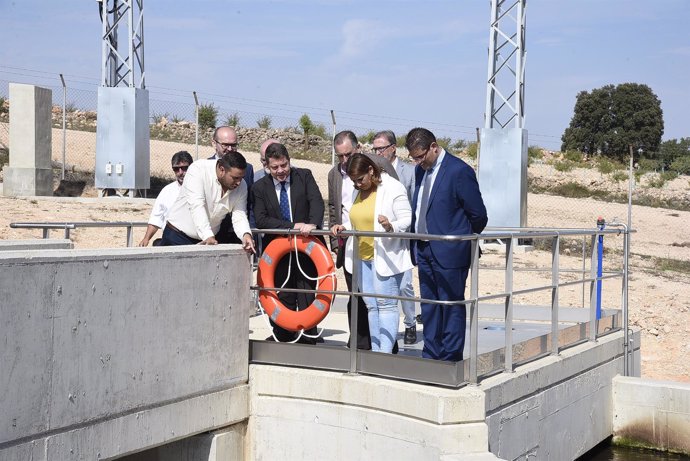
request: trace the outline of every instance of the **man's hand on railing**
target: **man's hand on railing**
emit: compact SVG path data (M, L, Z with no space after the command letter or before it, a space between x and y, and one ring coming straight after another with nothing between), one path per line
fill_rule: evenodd
M336 236L340 233L346 230L346 229L343 225L339 224L336 224L331 227L331 231L332 235Z
M306 236L309 235L312 230L316 229L316 226L312 224L308 223L296 223L293 228L293 229L298 230L300 231L302 235Z

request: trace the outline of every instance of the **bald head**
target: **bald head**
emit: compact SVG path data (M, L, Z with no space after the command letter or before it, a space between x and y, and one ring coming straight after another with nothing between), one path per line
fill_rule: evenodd
M266 169L267 165L266 156L266 152L267 148L272 144L279 143L281 142L277 139L272 138L265 140L261 145L259 151L260 149L260 160L265 170L268 172Z

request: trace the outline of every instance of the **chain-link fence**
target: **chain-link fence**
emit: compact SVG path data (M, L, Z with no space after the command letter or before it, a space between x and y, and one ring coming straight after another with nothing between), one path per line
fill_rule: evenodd
M213 128L201 129L196 143L196 111L211 111L215 119L210 125L237 125L241 151L256 169L260 167L258 148L262 141L271 137L279 139L287 145L296 165L312 169L322 191L326 196L328 171L331 167L331 136L336 131L350 129L366 140L374 131L390 129L403 136L413 126L425 126L444 138L446 144L459 146L467 143L457 141L476 138L476 130L469 127L348 112L334 112L320 108L291 105L215 94L197 93L172 89L158 88L149 90L150 124L150 157L151 175L166 180L173 180L169 159L176 151L187 150L196 158L205 158L213 154L210 142ZM611 182L610 177L591 168L560 172L549 162L538 160L529 166L530 190L528 201L528 225L532 227L553 227L557 213L559 223L567 222L569 227L593 227L599 216L627 221L627 196L629 184L626 171L618 171L618 180ZM53 90L52 156L54 168L91 172L95 169L97 85L79 80L71 87L70 78L40 76L35 84ZM0 147L6 151L9 145L8 111L0 111ZM563 196L574 196L567 188L575 188L580 197L593 197L586 207L574 205ZM299 127L299 118L308 115L314 126L313 134L306 138ZM9 80L0 80L0 99L9 99ZM475 167L473 158L464 158ZM594 193L605 189L606 194Z

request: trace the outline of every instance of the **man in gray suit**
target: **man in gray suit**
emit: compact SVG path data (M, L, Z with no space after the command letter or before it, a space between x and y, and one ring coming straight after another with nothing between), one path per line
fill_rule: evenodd
M387 130L376 133L373 140L373 150L379 156L388 160L395 169L398 175L400 182L405 186L410 204L414 195L415 183L415 166L401 160L397 156L396 136L392 131ZM415 304L413 301L401 301L404 318L405 329L404 340L404 344L414 344L417 340L416 327ZM410 297L414 297L414 290L412 284L412 269L406 271L401 282L400 291L402 296Z
M360 153L360 145L355 134L351 131L341 131L334 137L334 149L339 162L328 172L328 227L343 223L343 211L348 209L352 204L352 197L354 190L354 185L346 173L350 157L355 153ZM357 297L358 302L357 348L371 350L371 342L369 332L368 311L362 297ZM344 259L345 241L335 237L330 237L331 249L336 255L336 267L343 267L343 269L348 291L352 291L352 275L346 271L343 263ZM368 156L393 178L398 179L398 175L390 162L381 157L370 154L364 154ZM350 299L347 307L349 324L352 308ZM397 353L397 341L394 345L393 353Z

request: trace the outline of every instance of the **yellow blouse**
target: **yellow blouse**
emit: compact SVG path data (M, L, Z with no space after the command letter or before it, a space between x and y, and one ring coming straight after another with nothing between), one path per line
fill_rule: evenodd
M365 231L374 231L374 219L376 196L376 191L372 191L366 199L362 200L359 193L350 210L350 220L354 230ZM359 237L359 255L362 260L373 260L374 256L374 241L373 237Z

